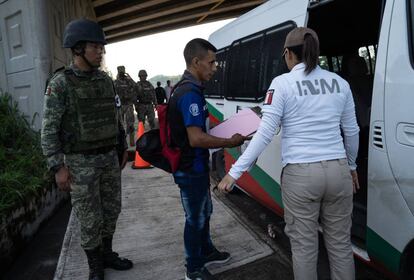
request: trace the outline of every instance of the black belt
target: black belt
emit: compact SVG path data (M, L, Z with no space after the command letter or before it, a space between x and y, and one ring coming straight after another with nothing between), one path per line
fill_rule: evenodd
M116 147L114 146L109 146L107 147L103 147L90 150L78 152L81 154L86 155L94 155L103 154L107 153L111 151Z
M147 105L153 104L151 103L153 102L148 103L142 102L138 102L138 104Z

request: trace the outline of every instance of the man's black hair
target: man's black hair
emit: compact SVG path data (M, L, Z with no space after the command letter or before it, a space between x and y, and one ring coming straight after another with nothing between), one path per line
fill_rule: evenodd
M196 57L201 58L202 58L206 55L209 50L213 52L217 52L217 50L211 43L206 40L199 38L195 38L197 39L193 39L187 43L184 49L184 56L186 63L187 66L191 65L192 59Z

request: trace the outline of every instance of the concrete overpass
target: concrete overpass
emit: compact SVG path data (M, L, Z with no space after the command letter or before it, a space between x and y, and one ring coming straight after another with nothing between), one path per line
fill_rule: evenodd
M45 82L53 70L69 63L71 58L70 52L61 48L64 27L70 20L81 17L85 17L98 21L102 26L110 43L170 30L238 16L266 1L266 0L153 0L142 1L122 0L0 0L0 93L9 92L18 101L21 111L26 114L34 129L40 129L42 116L43 96Z
M189 0L160 0L138 1L95 0L92 3L96 16L97 21L101 24L105 32L109 42L114 42L155 33L214 21L236 17L266 1L263 0L201 0L197 1Z

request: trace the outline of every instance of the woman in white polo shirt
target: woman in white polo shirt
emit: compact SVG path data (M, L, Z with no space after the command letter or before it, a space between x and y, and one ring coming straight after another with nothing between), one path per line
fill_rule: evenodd
M270 86L262 109L263 117L259 128L248 147L219 184L219 190L229 191L234 183L249 167L271 141L278 128L282 126L282 163L284 167L282 173L281 184L286 226L285 231L291 241L293 269L296 280L317 280L318 235L319 217L330 262L331 279L355 280L353 253L350 240L351 216L353 205L353 194L359 187L355 161L358 151L359 133L351 90L347 82L334 73L322 69L317 65L319 54L319 42L317 34L312 29L300 27L294 29L287 35L284 47L284 57L290 72L274 78ZM340 136L342 128L344 139Z

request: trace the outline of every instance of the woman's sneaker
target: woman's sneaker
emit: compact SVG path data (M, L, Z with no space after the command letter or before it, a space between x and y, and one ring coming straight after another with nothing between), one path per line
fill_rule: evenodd
M205 265L214 264L220 264L225 263L229 261L231 257L229 253L227 252L221 252L216 249L213 252L206 257Z
M211 274L209 272L206 268L203 268L199 270L191 273L187 272L185 276L185 280L216 280L216 278Z

